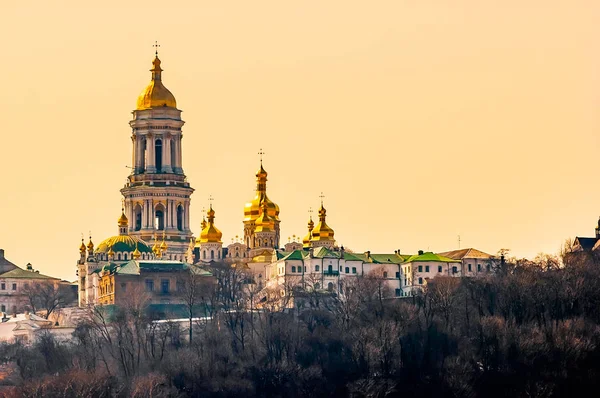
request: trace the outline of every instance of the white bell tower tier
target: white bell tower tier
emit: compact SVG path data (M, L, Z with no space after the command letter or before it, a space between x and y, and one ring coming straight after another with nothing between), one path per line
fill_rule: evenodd
M128 183L120 190L124 198L125 213L130 221L128 235L140 238L154 245L154 235L158 236L161 244L164 230L165 239L169 248L164 258L184 261L192 234L189 221L190 196L194 192L183 173L181 143L184 122L181 118L181 112L176 106L175 96L162 84L160 62L157 55L153 62L152 79L150 83L138 98L137 107L133 112L133 119L130 123L132 130L133 156L132 172L128 178Z

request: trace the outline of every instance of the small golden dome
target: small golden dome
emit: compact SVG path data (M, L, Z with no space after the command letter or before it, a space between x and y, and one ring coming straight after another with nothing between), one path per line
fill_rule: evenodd
M163 240L160 246L160 251L164 253L168 248L168 246L164 240Z
M156 56L153 62L153 67L150 71L152 72L152 79L148 86L142 91L137 100L137 110L145 110L160 107L167 107L176 108L176 101L174 96L163 84L161 78L161 72L162 72L160 59Z
M118 220L118 226L121 227L128 227L128 219L125 215L124 213L124 209L122 209L122 213Z
M314 223L311 216L309 219L308 226L308 233L303 239L303 246L306 247L310 247L310 243L312 231L314 227Z
M312 236L311 241L315 241L334 240L334 230L326 224L326 210L321 203L321 207L319 211L319 221L315 227L312 231Z
M250 202L246 203L244 210L244 221L256 221L261 213L261 207L263 202L267 204L267 212L269 216L276 221L279 221L279 216L280 210L279 206L270 200L267 196L266 191L267 173L264 169L261 162L260 168L256 175L257 186L255 198Z
M107 253L108 256L111 257L115 255L113 254L115 254L113 250L112 245L111 245L108 252Z
M205 221L203 221L204 227L200 235L200 238L196 241L199 243L207 243L212 242L217 243L221 243L222 233L220 230L215 227L214 222L215 216L215 212L211 205L208 212L208 223Z
M83 237L81 240L81 244L79 248L80 252L80 253L84 254L86 251L86 246L84 242L84 241Z
M92 241L91 237L90 235L89 241L87 245L87 247L88 251L92 252L94 248L94 245Z
M261 205L261 213L259 217L255 222L255 228L254 232L270 232L274 231L275 223L274 219L269 216L269 211L267 203L263 202Z
M132 255L132 256L134 260L138 260L141 256L141 252L139 250L136 241L136 247Z

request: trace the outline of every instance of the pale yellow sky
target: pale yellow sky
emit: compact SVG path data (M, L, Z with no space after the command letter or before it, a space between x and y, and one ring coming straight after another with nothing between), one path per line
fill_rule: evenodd
M208 196L213 195L218 225L226 243L242 232L243 205L253 197L259 147L264 148L270 198L281 206L282 237L306 234L307 208L319 206L319 193L324 190L329 225L335 229L338 242L356 251L382 252L456 249L458 233L463 245L493 253L507 247L517 256L533 256L539 252L556 252L565 237L591 236L600 210L600 185L595 183L600 132L600 1L550 1L544 0L228 1L119 1L88 2L74 1L3 2L0 11L2 93L0 97L2 176L0 247L5 249L8 258L22 266L30 262L43 273L74 279L80 234L92 230L95 243L117 233L121 189L131 161L130 118L137 96L149 81L154 39L160 41L164 83L175 95L184 118L184 169L194 189L191 221L196 235Z

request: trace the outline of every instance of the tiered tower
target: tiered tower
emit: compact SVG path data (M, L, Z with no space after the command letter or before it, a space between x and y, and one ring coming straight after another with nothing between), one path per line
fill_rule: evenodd
M192 234L189 223L190 197L194 190L187 181L182 168L182 127L185 123L181 118L181 111L177 109L175 97L162 83L161 62L157 53L153 63L151 82L138 97L137 106L133 113L133 120L129 123L132 129L133 157L132 171L125 186L121 191L125 205L125 213L130 220L128 234L142 239L147 242L156 244L154 240L155 232L165 236L169 249L167 257L171 259L184 260Z

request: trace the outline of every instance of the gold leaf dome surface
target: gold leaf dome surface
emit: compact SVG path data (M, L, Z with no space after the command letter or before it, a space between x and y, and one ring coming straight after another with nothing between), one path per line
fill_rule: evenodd
M211 206L208 212L208 221L205 227L202 231L198 240L197 239L198 243L207 243L212 242L217 243L221 243L222 233L214 224L215 212Z
M160 59L156 56L153 62L153 67L150 71L152 72L152 80L148 85L141 93L138 97L136 110L145 110L160 107L167 107L176 108L177 106L175 97L163 84L161 78L161 72L162 72Z
M278 205L269 199L266 193L267 172L263 169L262 162L260 168L256 175L257 179L257 184L256 195L252 201L245 204L244 211L244 221L256 221L259 217L261 213L261 207L263 202L267 205L267 215L275 221L279 221L279 217L280 209Z
M267 202L263 202L261 205L261 212L260 216L256 219L255 224L255 228L254 232L272 232L275 227L275 222L273 218L269 216L269 214Z
M334 230L326 224L326 210L322 204L319 213L319 221L316 225L312 232L312 236L311 241L315 241L334 240Z

